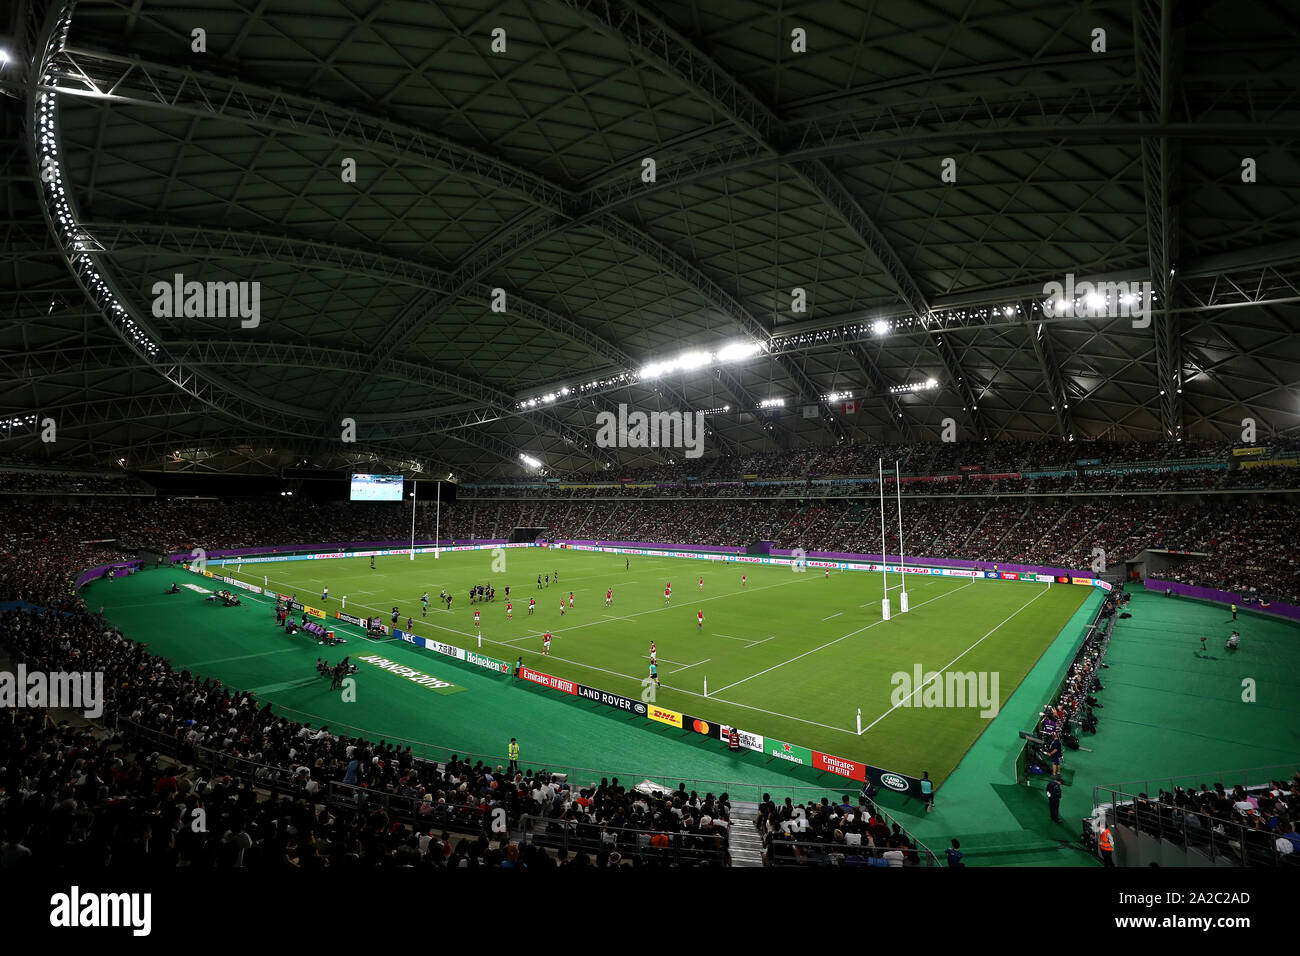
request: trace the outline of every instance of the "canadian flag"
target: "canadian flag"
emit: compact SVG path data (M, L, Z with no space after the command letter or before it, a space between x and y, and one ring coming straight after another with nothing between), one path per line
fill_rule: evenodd
M842 414L847 415L856 414L858 411L858 403L855 401L842 402Z

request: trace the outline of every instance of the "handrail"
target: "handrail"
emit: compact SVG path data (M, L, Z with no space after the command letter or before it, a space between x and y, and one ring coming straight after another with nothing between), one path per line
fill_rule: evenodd
M852 856L869 857L888 849L871 845L865 842L857 846L830 842L781 838L774 838L771 843L771 852L767 853L768 866L781 865L806 865L823 863L832 854L840 854L847 858ZM927 867L938 866L938 861L934 854L926 848L919 863L908 863L905 858L913 850L899 847L905 856L904 867L923 866ZM806 855L811 850L816 859L800 859L800 850ZM778 850L788 850L790 855L780 854ZM923 846L917 842L917 851Z
M417 829L428 827L466 832L484 833L491 819L481 806L464 804L432 804L429 814L420 813L423 803L408 796L329 780L319 800L339 809L364 810L380 808ZM212 776L233 770L255 785L276 795L301 796L302 792L291 771L286 768L260 763L199 745L195 750L204 757L199 763L210 767ZM607 828L597 824L580 824L574 829L562 823L558 829L548 828L539 834L536 823L551 821L525 813L519 823L525 841L554 848L599 852L601 843L578 836L578 829ZM722 835L725 848L717 850L688 848L680 846L682 834L667 834L674 844L666 849L652 848L656 858L676 862L715 862L720 865L727 862L728 829ZM176 738L127 718L118 718L117 727L175 757L184 745ZM636 841L643 834L648 838L662 831L646 831L618 827L619 840L612 849L627 849L626 835Z
M1222 861L1237 866L1290 865L1293 854L1283 854L1276 849L1277 836L1270 831L1255 829L1233 821L1211 816L1200 811L1188 810L1157 801L1139 802L1138 796L1097 786L1094 790L1095 806L1107 808L1107 817L1116 825L1127 827L1164 843L1207 854L1211 861ZM1110 800L1099 800L1099 791L1109 794ZM1188 826L1189 818L1197 821L1196 825Z
M1203 783L1208 785L1221 784L1230 791L1232 787L1239 786L1246 788L1269 784L1276 780L1289 781L1300 771L1300 763L1292 763L1259 767L1179 775L1171 777L1159 777L1098 786L1094 787L1094 806L1097 805L1096 790L1102 790L1129 793L1147 793L1165 790L1172 792L1180 786L1189 789L1199 788ZM1252 774L1258 777L1253 783L1250 778Z
M533 758L519 763L521 768L556 774L564 774L571 787L595 786L602 779L617 778L625 783L649 781L669 792L678 791L683 784L688 791L726 793L732 801L760 802L763 793L778 791L782 797L788 795L797 801L801 793L811 798L852 793L857 785L831 785L827 786L764 784L686 777L674 772L654 772L643 770L613 770L582 767L559 761ZM363 737L369 741L410 747L415 757L445 763L453 756L471 762L482 761L485 765L504 768L509 762L505 754L483 754L415 739L380 733L327 719L295 708L273 704L273 713L303 722L299 717L309 718L314 727L328 726L331 735L341 728L351 737Z
M730 825L722 832L713 836L722 840L724 846L715 849L686 847L681 845L684 839L702 835L677 832L642 830L627 827L613 828L600 824L578 824L570 826L571 821L556 820L526 816L523 825L524 841L541 847L577 852L617 851L621 854L637 853L646 858L665 860L677 865L692 863L727 865L729 861ZM594 838L581 836L581 830L615 833L614 844L606 844L598 833ZM669 837L669 847L653 847L648 841L659 834Z

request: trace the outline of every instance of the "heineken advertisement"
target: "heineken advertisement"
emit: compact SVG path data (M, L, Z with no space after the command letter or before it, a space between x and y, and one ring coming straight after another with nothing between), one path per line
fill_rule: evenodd
M459 660L504 674L509 673L510 666L505 662L451 645L431 640L394 628L393 635L404 642Z
M764 752L769 756L784 760L799 765L811 766L813 761L811 749L791 744L772 738L764 738Z
M472 651L464 651L465 655L464 659L469 663L501 673L508 673L510 669L510 665L503 661L491 658Z

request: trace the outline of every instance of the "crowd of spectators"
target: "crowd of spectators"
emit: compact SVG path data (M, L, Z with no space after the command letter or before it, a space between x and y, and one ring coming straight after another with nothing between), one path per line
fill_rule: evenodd
M153 865L404 866L637 865L660 850L725 855L730 817L727 797L686 793L646 794L606 781L578 787L538 769L513 772L456 759L440 764L417 759L409 749L296 723L246 693L172 667L83 608L72 584L86 567L127 560L139 545L165 552L337 541L382 541L406 536L409 511L400 503L315 503L301 499L189 501L106 496L75 502L0 497L0 600L23 600L46 610L0 613L0 641L31 669L105 672L106 713L118 721L116 732L53 724L37 711L10 711L1 723L0 862L122 862ZM1155 496L1036 499L913 498L904 508L906 553L1086 568L1098 546L1120 559L1149 546L1208 555L1180 561L1168 575L1174 580L1300 604L1300 561L1295 548L1300 506L1228 494L1195 503ZM571 538L742 546L755 539L811 550L877 552L880 528L874 502L847 499L598 500L476 500L467 494L441 512L443 538L503 538L515 527L540 527ZM907 860L917 849L878 820L870 805L793 804L759 814L764 839L791 852ZM573 857L491 839L482 824L496 806L534 833L580 847ZM323 798L331 784L389 798L413 809L405 820L387 805L330 806ZM1295 786L1258 809L1265 820L1296 821ZM1223 794L1182 796L1208 818L1222 812ZM434 512L422 509L416 537L432 537ZM898 523L889 521L885 549L895 554ZM211 822L205 833L189 826L200 808ZM458 826L470 833L456 841L447 834ZM258 787L275 782L274 797Z
M119 495L149 496L155 492L150 486L138 478L121 473L105 474L24 469L20 470L0 470L0 494Z
M1168 574L1172 580L1291 602L1300 597L1300 558L1294 549L1300 506L1238 495L1186 499L1148 495L1122 496L976 498L905 495L902 552L909 556L1027 564L1073 569L1093 568L1099 549L1110 566L1137 556L1145 547L1204 554L1179 560ZM162 554L232 548L400 540L410 534L409 511L400 503L318 503L303 499L201 501L170 499L97 498L78 502L0 497L0 596L50 607L66 607L76 575L85 568L133 559L141 546ZM480 499L464 488L457 503L443 505L439 523L430 505L417 512L416 538L432 540L437 521L443 540L503 539L519 528L538 528L548 535L576 540L633 541L740 548L757 539L809 551L880 554L881 528L874 498L809 497L693 500ZM900 554L897 520L891 515L885 527L885 553Z
M917 845L899 824L889 822L866 795L860 795L855 803L845 794L837 805L824 797L819 800L797 805L788 797L779 805L765 793L758 809L756 824L762 837L764 862L768 866L793 865L881 865L898 867L922 863Z
M0 612L0 643L31 671L103 672L105 727L56 723L42 709L9 710L0 725L0 838L0 866L246 866L318 868L328 866L523 866L651 864L684 850L717 850L712 860L725 860L729 805L726 795L628 792L615 780L578 788L543 769L520 768L514 772L454 757L441 763L416 758L409 747L337 734L280 716L249 693L179 670L86 611ZM592 837L592 852L549 854L526 840L522 845L488 832L495 808L502 808L512 831L530 820L532 832ZM325 799L332 782L344 790L340 800Z
M564 477L564 483L609 483L612 487L584 489L585 497L628 493L643 497L658 493L673 495L682 487L703 493L702 485L726 482L716 493L744 493L738 483L747 479L812 480L834 476L876 476L881 458L890 472L896 460L903 475L1007 475L1048 471L1079 471L1075 480L1088 479L1086 490L1133 490L1141 488L1212 487L1295 487L1300 480L1297 469L1282 466L1232 470L1230 479L1219 469L1169 470L1174 466L1239 463L1231 442L1194 440L1179 443L1104 441L1069 443L1039 441L864 443L804 447L796 450L740 455L721 455L675 466L663 465ZM524 486L549 483L536 475L510 479L492 479L479 489L481 496L573 496L576 489L528 488ZM1261 442L1273 459L1292 458L1300 447L1300 439L1272 438ZM1148 469L1117 476L1084 471L1122 464L1145 464ZM1055 486L1035 484L1049 479L1026 479L1026 490L1051 490ZM663 484L665 489L634 487L619 489L619 485L641 486ZM1268 475L1251 475L1255 471L1272 472Z
M1144 792L1133 801L1116 806L1116 817L1119 822L1158 837L1196 847L1203 847L1213 842L1220 853L1229 852L1242 864L1274 865L1280 862L1291 863L1300 859L1300 772L1288 780L1273 780L1267 786L1247 788L1239 785L1228 789L1221 781L1211 785L1201 783L1199 788L1176 786L1169 790L1161 789L1154 801Z
M1067 475L997 475L978 471L942 476L940 481L917 481L915 476L905 476L905 494L984 496L1123 493L1202 492L1300 489L1300 468L1276 466L1233 470L1203 467L1175 472L1164 466L1121 471L1111 470L1080 470ZM463 494L478 499L524 500L539 499L557 500L686 498L693 499L879 495L878 482L851 478L768 478L741 480L709 479L691 482L576 484L551 484L535 487L517 483L487 482L465 484ZM893 493L893 475L886 475L887 494Z

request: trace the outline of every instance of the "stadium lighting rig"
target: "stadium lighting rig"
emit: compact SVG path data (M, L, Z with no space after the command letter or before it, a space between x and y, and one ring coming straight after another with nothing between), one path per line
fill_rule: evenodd
M895 385L889 386L888 390L890 394L894 395L914 393L922 391L933 390L939 386L938 380L931 378L923 382L912 383L904 385Z
M576 385L548 386L546 392L516 401L516 410L527 411L561 402L642 382L652 382L678 372L687 372L742 362L770 349L769 344L749 341L736 341L725 344L715 351L697 349L687 350L674 358L647 363L637 372L626 372Z
M678 371L691 371L702 368L735 363L744 361L766 350L767 346L763 342L731 342L715 352L699 350L689 350L672 359L649 363L641 369L639 375L642 380L653 380Z
M151 358L159 353L160 347L134 319L109 288L89 254L97 244L79 224L67 193L58 142L56 95L47 89L36 94L34 115L37 156L46 214L78 279L98 307L124 334L128 341ZM58 38L51 46L55 53L62 50L70 27L71 11L65 10L54 30ZM40 82L45 86L57 85L47 63Z
M528 468L542 468L542 462L524 453L520 453L519 458Z
M631 373L619 373L619 374L573 386L550 387L546 393L517 401L516 410L527 411L573 397L581 397L588 394L599 393L635 383L638 377Z

